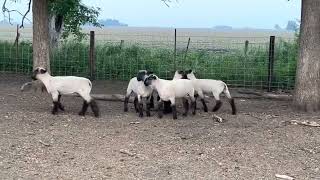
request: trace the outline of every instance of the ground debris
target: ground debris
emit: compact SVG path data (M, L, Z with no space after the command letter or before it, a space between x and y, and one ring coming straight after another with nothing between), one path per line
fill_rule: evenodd
M215 120L218 122L222 123L223 122L223 118L218 116L214 114L212 117L214 121Z
M133 157L137 155L136 153L133 153L128 150L124 149L120 149L119 152L123 154L129 155L129 156Z
M320 124L314 121L307 121L309 120L304 121L292 120L290 121L285 121L285 123L289 123L295 125L301 125L313 127L320 127Z
M294 180L294 178L286 175L275 174L276 177L280 179L290 180Z
M137 121L135 122L131 122L128 124L139 124L141 123Z
M51 146L51 145L40 140L39 139L39 143L47 147Z

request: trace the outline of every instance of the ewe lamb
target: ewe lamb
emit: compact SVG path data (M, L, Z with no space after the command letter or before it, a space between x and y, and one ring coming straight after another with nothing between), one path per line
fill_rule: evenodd
M125 97L124 106L124 111L127 112L128 110L128 103L130 95L133 93L135 94L134 104L136 112L139 112L139 117L143 117L143 98L147 99L146 106L147 107L146 111L146 115L150 117L150 108L153 108L154 104L153 101L153 97L152 92L153 94L153 89L149 86L145 86L143 82L146 77L150 74L152 74L152 72L144 70L140 70L137 75L137 77L133 77L129 82L126 93Z
M91 81L87 78L72 76L52 76L48 73L46 69L42 67L38 67L33 71L32 80L39 80L45 85L47 92L52 96L54 107L53 105L52 114L56 114L58 112L58 108L64 111L64 107L60 102L61 95L72 94L77 94L81 96L84 100L83 104L82 109L78 114L84 116L86 112L89 105L90 105L95 117L99 117L99 109L95 101L90 94L92 87Z
M201 99L201 101L203 105L204 111L207 112L208 110L207 106L204 99L204 93L211 93L214 97L216 101L217 101L215 106L212 111L214 112L218 110L222 105L222 103L220 99L220 94L223 92L229 100L232 110L232 114L235 115L236 113L236 108L234 100L231 96L227 86L224 82L219 80L203 79L197 79L194 74L192 70L189 70L185 72L185 73L188 79L193 83L196 93Z
M191 81L186 79L168 80L161 79L156 76L157 75L151 74L144 80L144 84L147 86L151 86L153 88L158 92L160 99L158 103L158 114L159 118L162 118L162 113L163 101L170 101L171 103L172 111L173 115L173 119L177 119L177 115L175 102L176 98L184 98L184 104L185 112L182 114L185 116L187 115L189 106L188 107L187 99L185 98L189 97L191 100L191 107L193 108L193 112L191 113L195 114L195 106L194 89L193 85Z

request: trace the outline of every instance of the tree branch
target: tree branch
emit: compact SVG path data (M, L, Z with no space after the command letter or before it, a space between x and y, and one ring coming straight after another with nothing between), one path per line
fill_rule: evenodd
M27 15L30 11L31 4L31 0L29 0L28 9L26 13L24 14L23 15L20 11L13 9L14 10L9 10L6 6L6 4L7 0L4 0L4 2L2 6L2 10L4 17L7 17L5 14L8 13L8 18L10 24L13 25L11 21L11 12L16 12L22 16L23 16L22 20L22 24L21 24L20 28L24 26L23 25L25 19L29 21L30 23L31 21L26 17Z
M27 15L30 11L30 9L32 0L29 0L28 7L28 9L24 15L21 22L20 28L24 27L24 18L25 20ZM29 19L29 21L30 21L30 20Z

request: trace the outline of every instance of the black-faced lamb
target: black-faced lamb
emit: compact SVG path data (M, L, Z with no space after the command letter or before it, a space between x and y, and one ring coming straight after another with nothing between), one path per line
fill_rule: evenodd
M173 79L173 80L180 79L187 79L187 77L185 75L184 71L180 71L182 70L178 71L175 71L175 73ZM164 114L167 114L172 112L171 104L170 101L164 101L164 108L163 110ZM158 95L157 98L158 102L160 99L160 98ZM189 103L186 101L184 101L184 103Z
M194 74L192 70L189 70L185 72L185 73L188 79L193 83L196 93L201 99L201 101L203 105L204 111L207 112L208 110L207 106L204 99L204 94L208 93L209 94L211 93L214 97L216 101L216 105L215 106L212 110L214 112L218 110L219 110L222 105L222 103L220 99L220 94L223 92L229 100L232 110L232 114L235 115L236 113L236 108L234 100L231 96L227 86L224 82L219 80L205 79L197 79Z
M84 116L86 112L89 104L95 116L95 117L99 117L99 109L95 101L90 94L92 88L92 84L90 80L86 78L73 76L52 76L48 73L46 69L42 67L38 67L33 71L32 80L40 80L45 86L48 93L51 94L53 101L53 105L52 114L56 114L58 112L58 108L64 112L64 108L60 101L61 95L72 94L77 94L81 96L84 100L82 108L78 115Z
M143 117L143 99L147 99L146 106L146 115L150 117L150 109L154 107L153 98L153 89L149 86L145 86L143 82L146 77L150 74L152 74L152 72L145 70L140 70L137 75L137 76L132 78L129 82L126 93L124 103L124 111L127 112L128 110L128 104L129 98L132 93L134 93L135 97L134 101L134 105L136 112L139 112L139 117Z
M160 99L158 102L158 114L159 118L162 118L163 114L162 113L163 101L170 101L172 109L173 119L177 119L177 115L175 101L176 103L176 98L184 98L184 106L185 110L182 116L186 116L189 108L187 101L188 96L191 100L191 107L193 108L193 112L191 113L195 114L195 106L194 89L193 85L191 81L186 79L168 80L161 79L156 76L157 75L151 74L144 81L145 86L150 86L155 89L158 93L160 97Z

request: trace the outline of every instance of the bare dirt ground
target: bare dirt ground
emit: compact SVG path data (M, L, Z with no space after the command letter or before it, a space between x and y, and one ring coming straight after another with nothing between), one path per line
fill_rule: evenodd
M153 110L152 117L139 118L130 103L130 112L123 113L123 102L98 102L102 113L101 118L94 118L90 110L85 118L77 115L81 108L82 100L77 97L61 97L67 111L54 115L50 113L52 106L50 97L47 93L20 92L20 86L31 78L24 76L1 75L0 79L0 179L220 179L276 179L274 174L281 174L288 175L297 179L320 179L320 128L289 124L284 121L293 120L311 120L320 123L319 114L305 114L293 112L290 106L290 102L283 101L236 99L236 103L239 110L238 115L232 116L229 104L225 102L222 108L217 114L226 120L221 124L212 119L213 112L208 113L198 110L195 116L190 115L185 119L178 113L178 120L173 120L171 115L165 115L163 119L158 119ZM125 91L126 82L96 81L94 85L94 93L121 93ZM181 104L178 110L182 111Z

